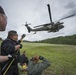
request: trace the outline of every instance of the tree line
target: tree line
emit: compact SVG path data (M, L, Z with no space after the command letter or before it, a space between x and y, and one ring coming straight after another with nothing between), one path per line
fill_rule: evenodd
M35 42L44 43L57 44L65 44L72 45L76 45L76 35L71 35L73 36L62 36L54 38L51 38L39 41L35 41Z

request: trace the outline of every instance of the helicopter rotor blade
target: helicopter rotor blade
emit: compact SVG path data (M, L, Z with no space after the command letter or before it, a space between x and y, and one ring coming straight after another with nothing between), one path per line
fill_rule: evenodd
M74 14L67 16L56 21L58 21L63 20L68 18L73 17L76 15Z
M51 14L50 5L48 4L47 3L49 15L51 23L52 23L52 18Z
M48 4L47 3L49 15L51 23L49 23L41 25L35 26L34 28L42 26L52 25L53 26L52 18L51 14L50 5Z

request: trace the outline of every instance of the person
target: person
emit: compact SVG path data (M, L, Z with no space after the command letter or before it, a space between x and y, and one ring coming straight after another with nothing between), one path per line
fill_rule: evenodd
M5 31L7 24L7 17L2 7L0 5L0 31ZM4 56L0 55L0 62L5 62L3 61L9 60L9 57L13 57L11 55L9 56L10 55ZM0 75L2 75L1 72L1 68L0 69ZM0 52L1 54L1 50ZM1 49L1 48L0 47L0 49ZM1 67L1 65L0 66Z
M16 56L16 57L9 69L6 73L6 75L19 75L18 68L17 64L19 61L18 57L20 56L20 48L22 48L22 44L21 46L20 42L16 41L18 40L18 35L16 31L12 30L8 32L8 36L7 37L1 44L1 53L2 55L6 55L11 54L11 55L15 54ZM1 63L1 70L8 62L10 64L13 59L9 59L11 60L7 60L6 62ZM4 72L2 72L2 75L3 75ZM15 69L15 70L14 71L14 69Z
M26 55L26 51L23 51L23 52L20 57L21 57L21 60L18 64L19 74L22 75L20 74L25 74L28 66L28 61L29 61L27 56Z
M27 67L26 63L22 63L24 64L22 66L21 63L18 63L19 74L21 75L26 73L28 65Z
M7 24L7 17L2 7L0 5L0 31L5 31ZM8 56L4 56L0 55L0 62L3 62L9 59Z
M5 31L6 30L7 22L7 17L2 7L0 5L0 31ZM5 56L4 55L0 55L0 62L3 62L9 60L9 58L12 58L13 56L9 54ZM22 39L26 36L24 34L23 37L22 36L19 42L23 40ZM2 75L1 72L1 68L0 71L0 75ZM1 50L0 52L1 54ZM1 48L0 47L0 49L1 49ZM0 64L0 66L1 66L1 65Z
M7 24L7 17L2 7L0 5L0 31L5 31Z
M48 60L41 56L35 55L29 62L27 70L27 74L30 75L42 75L42 72L47 68L50 66L50 62ZM39 62L39 60L42 60L42 62Z
M26 51L23 51L22 55L21 56L21 65L24 65L26 63L27 66L28 64L28 57L26 55Z
M6 30L7 22L7 17L2 7L0 5L0 31L5 31ZM9 57L8 56L4 56L0 55L0 62L3 62L9 59ZM21 42L22 40L26 35L24 33L18 42ZM0 52L1 54L1 50ZM12 58L12 55L11 56Z

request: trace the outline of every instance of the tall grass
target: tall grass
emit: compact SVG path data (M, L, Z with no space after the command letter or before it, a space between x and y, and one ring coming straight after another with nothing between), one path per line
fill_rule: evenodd
M51 66L44 71L43 75L76 75L76 46L72 45L64 45L52 44L38 43L32 43L22 42L23 46L24 47L20 50L21 54L23 51L26 51L26 53L29 59L33 56L36 55L40 55L46 58L50 61L51 65ZM26 75L25 73L24 75Z
M26 51L27 55L29 59L34 55L40 55L46 58L50 61L51 65L48 69L46 69L43 75L76 75L76 46L70 45L63 45L51 44L37 43L24 43L23 41L22 45L23 43L23 49L22 47L21 53L24 51Z

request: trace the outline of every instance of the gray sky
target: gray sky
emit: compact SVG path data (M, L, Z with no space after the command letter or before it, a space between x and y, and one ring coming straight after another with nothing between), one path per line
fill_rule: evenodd
M63 0L0 0L0 4L3 8L4 9L6 14L8 18L8 24L6 30L7 31L1 32L0 33L0 38L1 36L4 40L7 36L8 31L12 30L16 30L18 33L20 38L20 35L25 34L26 34L26 37L23 39L31 41L41 40L54 37L61 36L71 35L76 34L76 17L74 17L70 18L60 21L65 23L64 24L65 27L58 32L54 33L47 33L46 31L38 32L36 33L38 34L33 34L33 32L29 33L27 31L26 27L21 25L24 24L27 20L27 22L32 24L29 26L33 28L34 26L43 24L51 22L50 21L48 11L47 4L50 4L51 10L53 21L55 21L61 18L66 16L67 15L74 14L72 13L76 14L76 0L65 0L67 1Z

